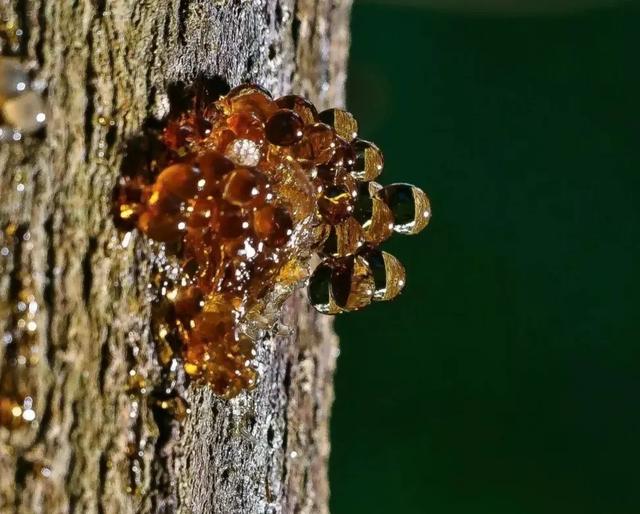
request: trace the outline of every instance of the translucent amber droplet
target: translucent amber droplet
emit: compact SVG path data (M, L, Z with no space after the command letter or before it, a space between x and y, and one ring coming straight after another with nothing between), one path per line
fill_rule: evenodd
M233 239L238 238L246 234L249 228L249 222L245 213L241 209L230 204L228 204L221 208L219 229L217 234L224 239Z
M332 262L331 292L337 306L341 309L347 311L354 311L365 307L371 303L374 293L375 286L373 275L366 261L361 256L349 256L349 257L338 259Z
M346 172L350 172L354 167L356 159L356 155L354 150L351 145L341 138L336 138L336 147L333 157L328 161L328 165L337 169L343 170Z
M264 202L267 191L267 183L265 178L260 172L246 168L239 168L229 173L225 178L225 182L223 194L223 198L231 204L242 207L255 207L260 205Z
M189 213L188 226L191 229L201 229L209 227L213 228L217 228L219 223L219 203L215 200L209 197L193 199L188 208Z
M225 97L221 101L229 114L241 112L245 113L249 113L265 121L277 110L277 106L268 93L263 89L258 86L252 85L236 87Z
M292 110L286 109L280 109L270 116L266 124L265 130L267 139L273 144L280 146L290 146L301 140L303 136L303 132L304 122L300 116Z
M316 123L318 114L317 110L313 104L302 97L295 95L289 95L278 98L275 103L282 109L289 109L295 111L307 125Z
M387 204L393 213L394 221L394 231L402 234L411 235L416 234L425 228L430 221L431 211L429 200L422 190L410 184L400 183L385 186L376 195Z
M271 205L266 205L255 211L253 218L253 229L257 236L267 244L271 246L282 246L288 241L293 229L293 221L285 209Z
M336 304L332 296L331 290L331 286L333 274L333 269L328 261L324 261L316 267L309 280L307 290L310 304L319 312L325 314L337 314L342 311Z
M358 184L358 193L355 204L353 217L362 225L364 233L365 239L368 243L379 244L389 238L393 231L393 216L390 208L380 199L376 196L376 192L383 187L374 182L364 182Z
M235 168L235 164L218 152L214 151L205 151L197 156L195 163L199 169L203 183L199 184L199 196L209 196L213 195L220 189L223 178Z
M365 239L363 230L359 223L351 216L344 221L336 226L332 226L328 236L319 251L323 255L336 257L345 256L355 253L363 244Z
M159 215L164 214L174 216L180 214L185 204L180 198L172 193L164 184L156 182L152 187L144 189L144 199L146 203L147 210Z
M250 113L238 112L229 116L226 121L227 125L237 138L250 139L259 146L263 144L265 135L265 127L260 118Z
M170 166L164 169L157 178L155 187L159 187L164 189L169 193L182 200L186 200L196 195L199 190L199 182L201 178L200 172L198 168L186 163L178 163Z
M357 123L352 114L344 110L335 108L323 111L319 113L318 118L321 122L326 124L334 128L336 133L342 138L349 142L357 137L358 127Z
M384 161L382 153L375 144L361 139L355 139L351 145L355 155L355 162L351 173L357 179L363 181L370 181L375 179L382 173Z
M348 218L352 214L354 207L354 198L352 192L344 185L330 185L325 187L321 195L318 200L318 210L323 219L332 225L336 225Z
M179 215L166 214L161 212L146 211L141 214L137 225L139 229L152 239L162 242L176 242L180 240L186 229L186 224L183 217Z
M356 188L355 178L350 173L355 161L355 155L349 145L345 144L341 144L341 138L336 141L336 148L334 154L327 163L318 165L316 169L317 180L326 185L333 184L333 185L342 184L346 185L353 193L354 197Z
M306 163L319 164L327 163L334 154L336 146L336 136L335 132L330 126L323 123L314 123L316 124L306 126L303 130L303 139L291 148L292 156L296 159Z
M406 278L405 270L402 264L393 255L370 246L366 246L358 251L358 255L362 257L366 262L370 269L374 280L375 289L373 297L374 301L385 301L393 299L398 296L405 286Z

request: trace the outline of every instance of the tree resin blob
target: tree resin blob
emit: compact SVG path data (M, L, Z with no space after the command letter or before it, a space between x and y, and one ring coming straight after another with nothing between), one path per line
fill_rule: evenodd
M335 314L362 309L372 302L395 298L405 286L405 270L396 258L378 248L392 233L414 234L425 228L430 216L429 200L419 188L405 184L383 186L374 181L382 173L383 157L376 145L358 137L358 124L351 114L338 108L319 112L307 99L292 94L276 99L258 85L242 84L220 98L211 98L201 82L194 85L157 132L151 134L145 144L146 154L132 147L125 158L122 177L114 192L115 224L123 230L137 229L153 240L165 244L165 252L176 259L178 271L155 279L158 284L161 325L170 329L180 343L185 374L198 383L209 385L217 394L228 399L254 387L258 379L254 341L275 326L282 302L298 287L307 283L309 301L320 313ZM320 259L312 273L309 265ZM149 156L143 163L139 155Z

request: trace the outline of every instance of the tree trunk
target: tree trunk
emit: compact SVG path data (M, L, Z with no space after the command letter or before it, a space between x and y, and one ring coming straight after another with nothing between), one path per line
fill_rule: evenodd
M190 386L184 393L190 409L182 424L156 415L149 393L161 380L157 352L150 330L149 276L157 248L135 232L126 238L114 228L111 216L111 192L119 172L123 143L138 133L147 118L163 116L167 110L166 86L180 80L188 82L198 75L222 78L232 86L244 81L258 82L276 95L291 92L306 95L320 107L343 104L350 0L76 0L0 0L1 17L16 16L24 28L24 58L37 63L38 77L46 81L49 117L45 137L0 145L0 223L0 324L4 342L0 344L0 394L28 409L32 397L35 420L26 415L15 428L0 427L0 513L117 513L121 512L248 513L328 512L328 422L332 396L332 376L338 346L329 321L314 314L301 293L294 296L283 309L283 323L293 328L292 333L264 340L257 346L262 378L256 390L229 401L217 399L207 388ZM144 388L130 389L131 376L144 378Z

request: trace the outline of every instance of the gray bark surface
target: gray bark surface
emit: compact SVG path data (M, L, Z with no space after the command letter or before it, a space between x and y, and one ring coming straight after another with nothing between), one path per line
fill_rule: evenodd
M0 513L119 513L140 512L221 513L327 513L328 418L333 397L332 378L338 345L328 319L314 315L301 293L290 299L283 312L283 323L293 329L291 334L266 339L257 345L262 377L257 390L230 401L219 400L205 388L192 386L184 393L191 409L183 423L159 423L152 413L149 391L159 380L158 358L150 327L149 285L151 265L159 250L136 233L126 242L111 222L111 192L118 175L124 141L139 133L146 119L167 113L166 86L178 80L190 81L198 74L221 77L232 86L249 79L278 94L293 92L307 96L320 107L342 104L349 37L348 27L350 0L181 0L157 1L129 0L4 0L0 9L16 9L26 28L26 59L37 63L38 77L47 82L48 125L45 138L0 145L0 238L0 335L0 373L11 380L15 394L32 396L36 420L12 431L0 426ZM142 392L131 393L128 389L132 369L149 384ZM9 362L8 340L27 356L26 362ZM19 302L38 307L26 317Z

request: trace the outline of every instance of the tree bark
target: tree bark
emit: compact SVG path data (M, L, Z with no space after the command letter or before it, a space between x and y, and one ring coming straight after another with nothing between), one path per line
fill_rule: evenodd
M287 302L281 319L293 332L262 340L257 347L262 379L257 389L228 402L218 399L207 388L190 386L184 393L191 410L182 423L169 422L155 415L149 395L161 373L150 327L149 274L159 249L138 234L126 238L114 228L111 216L111 192L118 175L124 141L139 133L146 119L167 113L167 85L198 76L219 77L232 86L244 81L258 82L276 95L293 92L307 96L320 107L343 104L350 0L76 0L0 0L3 16L16 14L25 28L25 58L37 64L38 77L47 82L48 123L45 137L0 146L0 224L0 324L4 342L0 344L2 395L33 399L35 419L11 430L0 426L0 513L117 513L121 512L256 513L328 512L328 424L337 341L327 318L315 316L300 292ZM134 393L129 389L132 371L148 385Z

